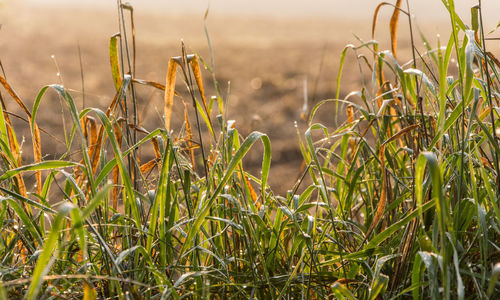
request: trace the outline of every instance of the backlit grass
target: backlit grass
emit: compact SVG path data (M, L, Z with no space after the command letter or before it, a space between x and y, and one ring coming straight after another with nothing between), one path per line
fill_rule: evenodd
M500 63L488 50L480 5L472 9L472 20L467 22L456 15L453 0L442 1L448 10L452 31L433 46L423 38L423 47L417 44L412 22L409 33L412 41L412 58L397 56L397 23L409 21L410 9L399 0L392 6L383 3L377 8L372 26L375 33L379 8L394 10L390 25L391 50L381 50L375 40L347 46L341 54L336 95L315 105L309 112L308 129L299 135L304 167L287 195L276 195L267 184L271 162L271 140L260 131L243 138L225 113L228 99L215 81L216 96L206 95L202 76L216 77L213 62L183 51L169 60L165 84L135 78L135 30L128 31L123 20L134 11L127 4L119 7L121 34L110 38L110 62L116 93L106 112L91 107L79 110L68 89L58 84L41 88L32 108L27 108L2 74L0 81L2 85L0 121L0 298L55 299L179 299L183 298L288 299L383 299L387 298L442 299L494 299L500 295L500 192L498 127L499 78ZM48 93L56 95L67 105L71 124L64 136L68 151L56 160L45 160L36 115ZM141 108L134 93L137 84L164 91L164 127L144 128L137 125L137 110ZM361 82L358 89L339 100L345 57L352 52L358 59L356 69L371 75L371 82ZM31 128L31 159L24 158L21 142L4 103L15 100ZM245 154L257 143L263 144L261 172L256 177L244 169ZM346 121L333 130L315 121L315 113L334 106L333 114L346 114ZM174 106L181 106L185 107L184 123L178 129L170 123ZM184 81L189 99L180 99L175 81ZM141 152L154 153L154 158L146 162ZM362 50L372 56L356 55Z

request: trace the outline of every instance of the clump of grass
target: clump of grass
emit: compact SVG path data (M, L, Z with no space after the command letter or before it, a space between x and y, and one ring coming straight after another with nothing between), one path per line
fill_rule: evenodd
M411 31L413 58L407 64L398 63L396 38L400 12L409 17L409 5L404 10L397 0L390 25L391 51L379 51L376 40L347 47L342 53L337 88L339 92L346 51L368 49L373 55L372 62L359 55L359 68L372 74L372 81L343 99L324 100L311 109L309 127L300 143L305 165L303 174L287 195L275 195L267 184L271 160L271 144L267 135L255 131L243 139L223 112L226 101L215 80L216 97L206 98L200 63L216 78L213 64L185 52L169 61L165 85L134 78L135 46L129 51L123 9L133 12L132 7L119 5L121 33L110 39L110 59L116 94L106 112L91 107L80 111L65 86L53 85L42 88L30 112L2 75L0 83L25 112L32 132L34 161L24 162L19 142L1 96L0 127L0 226L0 298L117 298L121 299L240 298L334 298L345 299L410 298L487 298L499 295L500 237L498 119L499 61L487 50L480 5L473 9L472 23L468 28L455 12L452 0L443 3L449 11L452 27L449 40L433 48L426 42L426 53L419 53ZM73 124L67 138L68 151L79 146L81 157L65 155L56 160L43 160L36 115L43 98L50 89L67 103ZM150 131L137 125L137 103L133 90L138 83L165 90L165 127ZM346 108L348 120L334 131L314 121L315 113L330 101ZM177 104L175 85L177 73L181 73L190 97L182 129L171 128L172 106ZM243 161L246 154L257 141L263 142L262 173L257 177L245 171ZM152 148L155 159L142 163L140 149ZM33 171L36 177L36 188L27 186L24 179ZM449 70L453 55L460 70L454 75ZM194 112L195 122L190 121L187 110ZM313 184L303 187L307 175ZM202 166L197 166L196 156L201 157ZM358 95L361 101L349 100Z

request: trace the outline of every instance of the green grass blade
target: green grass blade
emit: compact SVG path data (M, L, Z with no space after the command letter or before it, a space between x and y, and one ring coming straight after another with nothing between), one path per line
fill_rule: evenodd
M270 141L267 135L257 132L252 132L241 145L230 162L225 172L224 176L211 196L201 207L196 213L194 221L190 229L185 242L182 247L180 253L185 253L188 248L190 248L195 236L199 231L207 216L210 208L220 194L223 188L230 179L239 164L255 142L260 139L264 145L264 153L262 166L261 187L261 193L265 196L265 190L269 173L271 158L271 154Z
M48 160L41 162L27 165L14 169L10 170L6 172L1 176L0 175L0 180L4 180L12 177L22 172L28 171L51 170L59 168L65 168L69 167L82 166L77 163L57 160Z

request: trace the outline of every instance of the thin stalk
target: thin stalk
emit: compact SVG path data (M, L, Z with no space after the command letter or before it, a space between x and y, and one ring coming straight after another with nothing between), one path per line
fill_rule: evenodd
M79 59L80 71L81 82L82 96L82 110L86 107L85 90L85 86L84 75L82 58L80 45L78 41L77 47Z
M429 143L429 139L427 133L425 115L424 117L423 104L423 97L420 96L420 90L419 81L417 76L415 76L416 78L416 84L417 100L420 112L422 123L424 127L424 133L426 144L427 146ZM410 1L406 0L408 16L409 27L411 43L413 62L413 68L417 69L416 60L416 53L415 49L416 47L414 41L413 29L411 17L411 12L409 2ZM418 156L418 153L415 154ZM419 150L421 149L416 149Z
M194 108L198 134L199 135L201 152L204 166L205 177L208 181L208 173L209 175L208 169L203 139L201 131L201 124L199 118L199 114L198 109L196 103L196 98L194 94L193 88L194 84L193 83L186 53L184 44L182 41L182 65L181 69L183 73L186 82L188 86L188 90L192 99L192 104Z
M496 129L494 114L493 103L491 94L491 80L489 72L488 55L486 49L486 45L485 41L483 21L482 10L482 2L483 1L479 0L479 13L480 27L480 31L482 42L482 47L485 64L485 71L487 79L487 95L489 103L490 108L490 117L492 125L492 133L494 142L498 147L498 143ZM500 176L499 167L498 154L496 151L492 151L495 164L495 170L497 175L496 182L496 190L497 198L500 193Z
M120 1L121 24L123 28L123 36L125 44L125 49L128 69L128 73L133 77L135 76L135 65L133 69L130 58L130 54L127 35L127 30L124 17L123 6ZM134 83L135 82L131 81L129 86L131 94L133 109L133 125L136 126L138 125L137 112L138 111ZM138 189L137 170L134 164L130 165L129 163L129 168L131 168L133 179L134 189ZM132 135L132 144L136 144L137 140L137 134L136 130L133 130ZM132 155L135 159L137 150L132 151ZM130 131L127 125L127 136L130 136ZM135 49L134 50L134 64L135 62ZM135 38L134 41L134 49L135 47ZM128 123L128 117L127 120Z
M465 105L462 106L461 135L461 142L460 169L460 174L459 178L458 191L457 195L456 202L460 201L462 198L463 188L462 190L463 180L464 168L463 164L465 151ZM455 16L455 12L454 1L450 1L449 6L449 12L451 20L452 30L457 60L459 60L460 56L458 42L456 23ZM462 90L462 101L464 105L466 98L465 100L466 91L464 91L464 87L462 73L462 68L460 64L458 64L458 68L460 89Z

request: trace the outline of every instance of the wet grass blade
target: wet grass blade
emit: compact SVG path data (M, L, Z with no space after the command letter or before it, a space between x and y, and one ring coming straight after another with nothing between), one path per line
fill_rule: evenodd
M210 197L200 208L195 215L194 221L187 235L186 240L181 249L180 253L185 253L190 247L195 235L199 233L199 231L207 216L210 208L216 199L219 197L222 190L232 176L237 167L255 142L260 139L264 145L264 152L262 165L261 188L262 197L265 197L265 191L267 184L271 159L271 151L269 138L266 135L259 132L252 132L245 140L238 149L229 164L222 179L218 184L212 195Z
M75 207L70 205L71 204L67 204L61 208L55 218L52 224L52 227L48 236L43 245L43 249L37 261L37 263L32 275L31 283L29 287L26 295L26 299L30 300L37 299L39 292L43 282L43 277L49 272L50 268L54 261L54 252L57 252L57 246L61 229L66 216L72 209L76 209Z
M110 62L112 77L116 90L117 91L119 91L122 84L121 85L122 78L121 80L121 75L118 54L118 38L121 37L119 33L117 33L110 38L109 47L109 52Z

